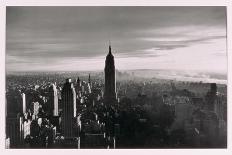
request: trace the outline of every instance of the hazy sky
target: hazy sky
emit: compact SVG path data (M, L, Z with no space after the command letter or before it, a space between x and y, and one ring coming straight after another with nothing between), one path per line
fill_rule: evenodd
M6 44L6 65L7 71L64 71L87 70L104 70L104 65L105 57L108 52L108 45L109 39L111 40L112 48L116 63L116 68L120 70L133 69L167 69L190 70L209 71L221 73L226 73L227 67L226 40L226 7L7 7Z

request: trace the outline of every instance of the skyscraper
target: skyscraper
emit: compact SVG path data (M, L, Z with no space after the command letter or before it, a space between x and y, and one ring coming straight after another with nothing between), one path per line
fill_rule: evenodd
M109 52L107 56L106 55L105 66L105 70L104 68L105 74L105 87L104 98L105 102L109 104L115 101L116 99L116 85L115 74L115 70L114 57L111 52L111 45L109 45Z
M207 110L215 111L214 110L215 102L217 98L217 87L216 83L211 83L210 85L210 89L207 93L206 98L206 106Z
M76 116L76 93L72 81L71 83L71 79L66 79L66 82L63 87L61 95L62 95L62 130L64 137L70 138L71 137L75 137L75 119L74 119Z
M49 89L49 103L51 106L51 111L53 114L53 116L58 116L58 98L57 89L55 84L52 84L50 88Z
M81 82L79 78L79 76L77 80L76 78L76 84L79 88L81 86Z
M19 112L15 118L15 116L11 116L6 119L6 135L7 139L9 136L10 140L10 148L17 148L22 147L24 134L23 129L23 118L21 114Z
M89 95L92 91L91 92L92 87L91 78L90 79L90 75L89 73L88 82L88 91Z
M81 82L79 77L78 77L75 82L75 90L77 95L79 95L81 91Z
M210 86L210 91L213 96L216 96L217 92L217 84L215 83L211 83Z
M25 93L22 93L22 100L23 108L22 112L25 113L26 111L26 97Z
M91 83L91 80L90 75L89 73L88 82L89 83Z

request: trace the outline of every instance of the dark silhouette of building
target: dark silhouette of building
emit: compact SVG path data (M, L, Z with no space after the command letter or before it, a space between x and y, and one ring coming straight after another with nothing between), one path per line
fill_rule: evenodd
M77 78L76 83L80 85L80 80L78 76L78 80Z
M216 96L217 90L217 84L215 83L211 83L210 86L210 90L213 96Z
M75 88L77 95L80 90L81 92L81 81L79 77L78 77L75 82L75 86L76 90Z
M105 70L104 68L105 74L105 84L104 99L107 104L112 104L116 99L116 87L115 70L114 57L111 52L111 45L109 45L109 52L107 56L106 55L105 66Z
M22 147L23 141L23 118L21 114L19 112L15 118L15 116L11 116L7 117L6 122L6 135L7 139L9 136L10 140L10 148L18 148Z
M91 78L89 73L88 82L89 83L91 83Z
M216 83L211 83L210 86L210 90L207 92L206 97L206 106L207 110L214 111L214 107L215 101L217 97L217 87Z
M75 137L76 135L75 131L76 125L75 127L76 107L76 93L72 81L71 83L71 79L66 79L66 82L63 87L61 95L62 95L62 130L63 136L68 138Z

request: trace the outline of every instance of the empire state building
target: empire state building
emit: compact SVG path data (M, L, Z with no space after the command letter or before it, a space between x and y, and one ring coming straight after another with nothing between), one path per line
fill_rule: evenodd
M104 68L105 76L105 86L104 97L104 101L108 104L112 104L116 99L116 85L115 74L115 70L114 57L111 52L111 47L109 44L109 52L107 56L106 55L105 66L105 70Z

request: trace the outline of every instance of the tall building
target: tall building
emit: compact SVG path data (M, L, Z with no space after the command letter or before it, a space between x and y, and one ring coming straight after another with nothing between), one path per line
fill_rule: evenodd
M87 87L88 89L88 91L89 95L92 91L91 92L92 87L91 78L90 79L90 74L89 74Z
M57 89L55 84L52 84L50 88L49 89L49 103L51 107L51 111L53 115L53 116L57 116L59 115L58 112L58 96Z
M81 96L82 85L80 84L83 82L81 82L79 77L78 77L75 82L75 89L77 96L77 98L80 98Z
M211 83L210 86L210 90L207 92L206 97L206 109L212 111L214 111L215 102L217 98L217 87L216 83Z
M6 134L7 138L10 138L10 148L17 148L22 147L24 138L23 125L23 118L20 113L15 117L16 116L11 117L11 116L6 119Z
M211 83L210 86L210 91L214 97L215 96L216 96L217 91L217 87L216 83Z
M104 99L106 103L111 103L115 101L116 99L116 83L115 70L114 57L111 52L111 45L109 45L109 52L107 56L106 55L105 66L105 70L104 68L105 74L105 84Z
M77 80L76 78L76 85L79 89L81 86L81 82L79 76Z
M75 89L72 82L71 83L71 79L66 79L66 83L64 85L61 93L62 97L62 128L63 136L68 138L73 137L75 137L75 126L76 108L76 94Z
M88 82L89 83L91 83L91 78L89 73Z
M23 107L22 112L25 113L26 113L26 97L25 93L22 93L22 107L23 105L22 109Z

